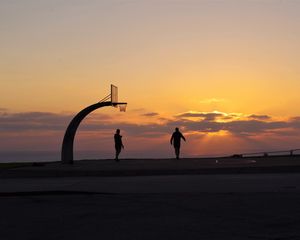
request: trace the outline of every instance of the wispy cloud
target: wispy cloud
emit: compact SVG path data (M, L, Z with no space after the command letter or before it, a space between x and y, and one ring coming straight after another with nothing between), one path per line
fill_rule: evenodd
M141 115L143 116L148 117L152 117L160 115L159 114L155 112L148 112L150 113L145 113Z
M30 131L34 130L38 131L43 130L49 130L58 131L66 129L67 125L74 116L73 114L63 114L47 112L30 112L12 113L8 113L0 113L0 131L10 131L14 132L19 131ZM97 121L106 121L112 118L108 115L102 114L97 114ZM93 122L92 118L89 122Z
M199 102L202 104L208 104L219 103L227 101L224 99L213 98L207 98L209 99L204 99Z
M260 115L252 114L248 116L250 119L264 120L268 120L272 118L271 117L267 115Z
M226 116L226 114L221 112L213 111L215 112L202 112L191 111L184 113L175 116L178 118L202 118L204 122L205 121L213 121L218 118Z

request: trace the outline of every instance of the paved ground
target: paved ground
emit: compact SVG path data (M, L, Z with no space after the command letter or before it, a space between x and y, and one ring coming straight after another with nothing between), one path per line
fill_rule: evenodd
M22 239L27 240L73 239L174 239L268 239L300 239L300 173L279 174L230 174L159 176L114 177L30 178L6 178L0 180L0 240Z
M300 156L294 156L292 157L286 156L284 157L271 157L249 158L226 158L204 159L182 159L178 160L170 159L130 159L122 160L118 163L113 160L91 160L75 161L74 165L64 164L59 162L49 163L37 163L32 166L9 169L0 169L0 178L33 177L68 177L91 176L135 176L158 175L208 174L255 173L283 173L300 172Z

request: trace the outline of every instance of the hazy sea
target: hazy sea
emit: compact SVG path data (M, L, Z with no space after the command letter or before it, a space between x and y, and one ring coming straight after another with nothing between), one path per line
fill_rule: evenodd
M0 151L0 163L11 162L41 162L56 161L60 161L61 157L60 151ZM74 151L74 160L91 159L114 159L114 150L111 151L105 151L107 152L99 151ZM160 152L151 151L147 152L139 152L137 151L133 152L125 151L121 154L121 158L158 158L156 159L163 158L173 158L173 152L166 153Z
M0 161L1 163L8 162L41 162L56 161L60 161L61 156L60 158L61 153L58 151L0 151ZM102 159L113 158L113 153L107 152L106 153L94 151L80 151L74 153L74 159L78 160L81 159Z
M0 163L13 162L43 162L60 161L61 157L61 151L0 151ZM127 151L122 152L120 157L123 158L145 159L148 158L155 159L174 158L174 154L173 151L166 152L154 151ZM98 151L94 150L90 151L74 151L74 160L93 159L114 159L114 148L110 151ZM227 154L205 155L197 156L193 155L189 155L185 153L181 153L183 158L193 158L214 157L218 157L229 156L233 154ZM286 152L282 152L277 154L272 154L273 156L276 155L289 154ZM294 153L296 154L300 154L300 150ZM261 156L261 153L256 156ZM257 155L253 155L251 156L255 156Z

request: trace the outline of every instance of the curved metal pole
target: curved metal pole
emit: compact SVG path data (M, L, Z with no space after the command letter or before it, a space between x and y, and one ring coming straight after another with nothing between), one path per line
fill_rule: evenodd
M100 102L98 103L97 103L87 107L81 111L73 118L68 127L65 133L62 146L61 158L61 162L71 164L73 163L73 148L74 140L78 127L83 119L90 113L95 110L102 107L109 106L113 106L112 102Z

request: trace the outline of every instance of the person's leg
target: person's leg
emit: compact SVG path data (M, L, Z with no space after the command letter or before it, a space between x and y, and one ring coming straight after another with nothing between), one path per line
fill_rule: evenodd
M177 147L175 149L176 159L179 159L180 149L181 148Z
M116 148L116 153L115 160L118 161L119 161L119 158L118 158L121 151L121 148L116 147L115 150Z

